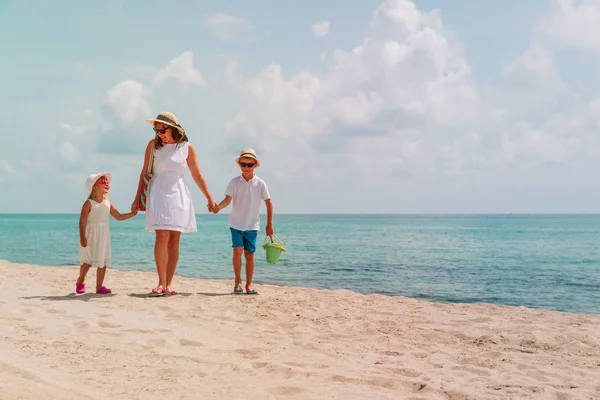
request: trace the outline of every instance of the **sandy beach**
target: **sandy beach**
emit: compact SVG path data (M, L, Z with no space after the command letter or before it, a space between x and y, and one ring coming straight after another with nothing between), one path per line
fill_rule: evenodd
M0 320L0 399L87 399L91 398L146 399L163 396L174 399L529 399L600 399L600 315L581 315L484 304L439 304L400 297L365 295L343 290L330 291L256 284L259 296L231 295L232 282L176 277L175 286L181 295L155 298L147 296L156 279L154 273L108 271L106 284L113 289L113 295L73 294L78 267L45 267L0 261ZM95 286L95 271L88 276L88 290Z

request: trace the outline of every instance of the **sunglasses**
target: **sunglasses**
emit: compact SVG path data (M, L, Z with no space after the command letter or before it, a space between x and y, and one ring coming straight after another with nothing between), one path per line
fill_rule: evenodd
M253 163L248 163L240 162L239 165L243 168L251 168L255 166L257 164Z
M153 129L155 133L164 134L169 128L160 129L154 128Z
M97 181L97 184L104 185L108 184L109 183L107 179L102 178Z

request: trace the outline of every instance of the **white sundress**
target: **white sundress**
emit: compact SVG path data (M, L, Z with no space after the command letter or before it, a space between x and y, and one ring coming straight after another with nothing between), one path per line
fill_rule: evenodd
M156 149L153 167L153 174L148 188L146 218L146 230L152 232L158 230L171 230L185 233L196 232L197 228L195 213L190 193L184 177L187 169L187 160L189 149L189 142L185 142L178 144L165 144L161 149Z
M111 267L111 248L109 226L109 220L111 204L107 199L102 204L90 199L91 210L88 216L85 232L87 243L87 247L83 247L79 244L79 254L80 264L89 264L93 267L103 268L104 266Z

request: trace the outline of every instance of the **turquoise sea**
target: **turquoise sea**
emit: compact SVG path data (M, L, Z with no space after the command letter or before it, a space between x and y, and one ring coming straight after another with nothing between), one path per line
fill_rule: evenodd
M256 282L330 289L349 289L357 292L409 297L439 302L481 302L574 312L600 314L600 215L275 215L275 231L288 248L277 265L266 264L264 249L257 248ZM78 215L14 215L0 214L0 259L18 262L57 266L78 264ZM197 215L198 232L182 236L180 264L177 271L178 275L202 278L232 278L230 239L226 215ZM122 222L111 219L113 269L155 271L152 255L154 235L144 231L145 216L141 213L133 219ZM259 234L259 246L265 237Z

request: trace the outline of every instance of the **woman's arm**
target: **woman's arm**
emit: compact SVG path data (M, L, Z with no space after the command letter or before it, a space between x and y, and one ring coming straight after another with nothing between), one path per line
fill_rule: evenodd
M117 210L111 202L110 211L111 216L113 216L116 220L121 221L129 219L133 217L137 214L137 210L135 211L129 212L131 213L122 214Z
M89 201L85 201L82 207L80 215L79 224L80 243L82 247L87 247L87 240L85 232L86 231L87 221L89 214L91 210L91 205Z
M192 144L189 144L189 149L187 161L188 167L195 182L198 187L207 199L208 203L208 209L211 213L214 209L215 204L211 194L208 188L205 180L201 172L199 167L195 150Z
M143 186L143 177L147 170L154 146L154 139L148 143L145 153L143 167L141 171L138 183L138 186L134 200L131 207L131 211L134 212L138 210L139 204Z

